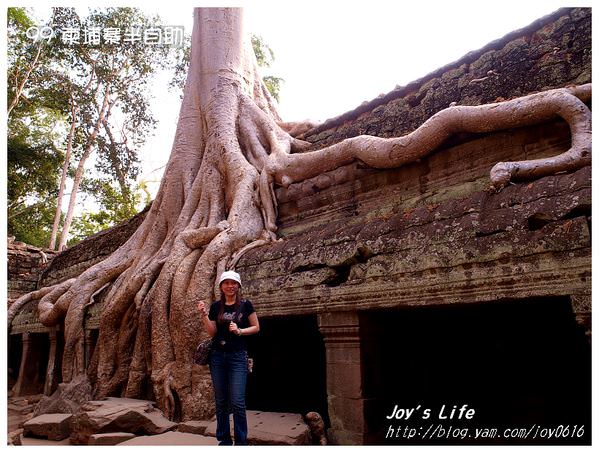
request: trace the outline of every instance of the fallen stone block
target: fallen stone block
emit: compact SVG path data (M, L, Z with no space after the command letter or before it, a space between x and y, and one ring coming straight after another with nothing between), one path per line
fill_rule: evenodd
M116 445L136 437L135 434L130 433L118 432L113 433L108 433L94 434L89 437L88 445Z
M44 414L26 421L23 425L23 437L32 437L45 438L51 440L61 440L70 436L70 423L72 418L72 414Z
M119 446L124 445L128 446L131 445L210 445L214 446L219 444L214 437L210 437L177 431L171 431L162 434L150 436L139 436L127 441L120 443Z
M91 385L85 375L79 375L68 383L60 383L56 391L50 396L42 396L36 406L34 415L38 415L50 413L64 413L73 414L77 412L83 404L91 399L92 389Z
M254 411L247 411L248 431L248 441L250 445L311 445L311 437L310 430L300 414ZM204 435L212 436L216 436L216 421L209 423ZM231 415L231 432L232 438L234 429L233 420Z
M154 407L154 402L127 398L110 398L100 401L91 401L81 406L81 411L74 415L72 425L71 444L88 444L91 435L103 433L120 432L147 435L160 434L175 429L177 424L167 419L159 410Z
M177 428L177 431L182 432L200 435L204 435L207 427L213 421L205 420L190 420L192 421L180 422Z

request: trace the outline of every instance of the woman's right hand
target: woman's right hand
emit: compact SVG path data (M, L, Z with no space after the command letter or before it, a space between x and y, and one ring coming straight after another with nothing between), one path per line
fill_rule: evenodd
M208 316L208 312L205 304L204 301L200 301L197 306L200 313L202 317L204 317Z

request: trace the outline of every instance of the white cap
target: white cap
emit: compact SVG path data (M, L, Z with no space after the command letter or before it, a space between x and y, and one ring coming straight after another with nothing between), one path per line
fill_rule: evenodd
M231 280L236 281L241 287L241 280L240 276L237 272L233 271L226 271L221 274L221 275L219 279L219 288L221 283L225 280Z

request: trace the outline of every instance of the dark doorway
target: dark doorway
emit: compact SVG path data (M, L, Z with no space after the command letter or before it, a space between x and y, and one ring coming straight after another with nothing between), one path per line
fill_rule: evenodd
M21 344L19 358L19 365L16 369L18 374L20 371L20 364L22 360L24 349L27 350L26 362L23 371L22 383L20 391L20 395L25 395L42 394L44 389L46 374L48 364L50 344L48 333L28 333L28 340L29 344L28 349ZM16 356L12 358L16 364Z
M16 383L17 382L20 366L22 351L22 339L21 334L15 334L11 335L8 335L7 356L7 374L8 390L11 390Z
M247 390L247 408L253 410L296 413L304 415L311 411L319 412L328 427L325 356L324 342L318 329L316 316L289 316L282 318L260 318L261 330L259 334L248 338L248 353L254 360L253 372L249 376Z
M591 444L591 361L590 346L581 328L576 324L569 297L555 297L477 304L467 304L364 313L361 321L365 370L365 395L370 404L367 415L369 444ZM471 419L450 417L454 405L458 410L465 405L475 411ZM410 419L386 418L393 413L396 405L400 409L415 409ZM560 437L547 438L549 431L541 431L545 428L557 429L562 425ZM437 429L435 438L423 437L429 428ZM506 428L532 430L525 438L524 431L505 432ZM488 431L474 431L494 428L498 432ZM442 433L448 437L437 438Z

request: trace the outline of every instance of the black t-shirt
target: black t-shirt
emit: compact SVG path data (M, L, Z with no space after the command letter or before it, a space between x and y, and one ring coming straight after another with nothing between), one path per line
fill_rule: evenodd
M225 305L223 315L223 321L219 323L218 318L220 310L221 302L217 301L213 302L209 311L209 320L216 321L217 329L215 337L215 347L224 350L228 351L247 350L245 336L238 336L233 332L229 332L229 322L234 321L240 329L246 328L250 326L249 317L255 310L251 302L245 299L241 301L241 306L236 320L233 320L237 310L235 305Z

